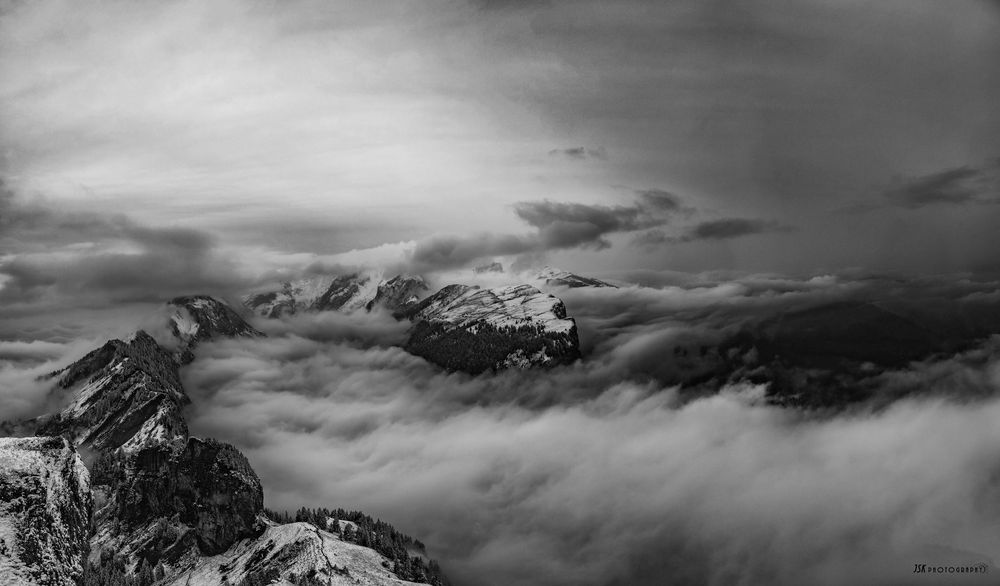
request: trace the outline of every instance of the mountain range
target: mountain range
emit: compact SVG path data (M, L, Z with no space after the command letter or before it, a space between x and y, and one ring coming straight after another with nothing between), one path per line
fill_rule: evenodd
M426 551L386 547L383 535L400 535L388 525L362 525L349 533L314 519L293 521L263 510L263 487L249 462L235 447L214 439L190 437L182 409L190 403L178 371L193 359L194 344L219 337L254 337L264 335L244 322L237 312L223 302L207 296L174 298L168 328L175 335L176 349L168 350L142 330L125 340L111 340L74 363L51 374L53 400L66 406L57 412L13 425L14 433L28 437L0 439L0 583L31 585L162 585L351 584L447 583L436 564L427 560Z
M380 271L364 271L343 275L310 277L283 283L279 289L254 293L243 298L244 305L257 315L271 318L303 312L334 311L347 312L385 310L398 319L409 319L413 324L403 348L449 370L478 374L487 370L549 366L571 363L580 357L579 342L575 321L567 315L565 305L556 297L526 284L483 289L477 286L457 284L448 285L431 294L425 280L420 276L398 275L387 279ZM555 287L614 286L601 281L547 268L534 278ZM486 272L503 272L499 263L493 263Z

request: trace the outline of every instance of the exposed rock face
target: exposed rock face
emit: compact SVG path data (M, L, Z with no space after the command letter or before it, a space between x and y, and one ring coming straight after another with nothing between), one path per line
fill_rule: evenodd
M199 295L174 298L169 304L174 310L170 323L171 332L180 342L174 353L175 359L182 364L187 364L194 359L193 351L199 342L222 337L256 337L264 335L246 323L240 315L227 304L210 296Z
M569 272L549 267L544 267L538 275L537 279L544 282L546 286L555 287L566 287L570 288L589 287L603 287L618 288L614 285L594 278L577 275Z
M239 542L222 555L202 559L192 568L167 582L168 586L214 586L220 584L247 584L293 583L334 585L392 585L415 584L400 580L390 571L391 561L369 548L343 541L339 536L319 529L308 523L299 522L281 525L271 523L260 537Z
M397 312L418 303L420 298L430 289L421 277L399 275L379 284L376 295L366 306L369 311L376 307L380 307L392 312Z
M126 552L134 559L143 559L152 564L162 561L172 565L190 554L216 555L224 551L237 540L257 536L261 529L256 519L263 509L263 494L260 481L244 456L232 446L217 441L190 438L182 451L176 452L166 445L153 446L119 459L112 457L101 462L101 470L95 473L95 482L109 487L110 498L98 512L98 525L103 528L96 539L100 549L112 548L117 552Z
M316 276L284 283L280 290L270 291L249 295L244 298L244 304L257 315L274 318L306 311L338 311L349 312L383 307L391 311L397 311L417 301L429 289L421 277L401 275L385 280L380 271L366 271L340 276Z
M220 559L241 563L238 584L263 584L279 577L311 584L398 584L391 562L372 549L344 541L300 523L267 529L261 483L245 457L233 446L209 439L190 438L180 408L189 402L180 381L176 357L141 330L126 341L112 340L66 368L54 373L53 399L69 404L58 413L20 424L18 431L48 436L0 440L0 585L149 584L182 576L182 584L220 584ZM202 296L175 299L174 327L189 351L197 341L214 337L260 335L221 302ZM80 442L91 467L90 474L67 438ZM406 284L388 290L386 299L397 298L409 291ZM303 577L330 578L320 582L302 582ZM205 581L203 571L216 571ZM274 548L280 538L285 545Z
M112 551L133 568L142 560L175 564L185 557L219 554L236 541L259 533L255 521L263 506L261 483L245 459L234 447L214 441L190 438L181 410L189 401L179 379L176 357L158 345L150 336L140 330L127 341L113 340L52 376L57 378L53 394L65 395L70 405L54 416L43 417L25 426L39 435L67 435L95 457L93 482L99 503L95 517L97 532L92 541L92 561L96 563L103 552ZM192 341L222 335L255 335L255 330L205 298L186 298L175 302L178 308L192 307L183 318L191 322Z
M33 424L37 435L67 435L78 446L100 450L122 449L134 451L153 445L183 442L187 436L187 426L180 414L181 407L189 402L181 385L174 357L162 348L145 332L139 331L126 341L112 340L61 371L53 373L57 383L52 393L63 402L69 399L69 405L58 414L38 418Z
M564 304L558 299L527 285L488 289L459 285L450 285L400 314L416 322L406 346L408 351L446 368L475 374L491 369L495 370L512 367L523 368L543 365L548 366L572 362L580 357L578 336L574 319L567 318Z
M82 576L87 553L92 502L88 472L78 455L64 438L0 438L0 583L27 586L68 586L77 584Z

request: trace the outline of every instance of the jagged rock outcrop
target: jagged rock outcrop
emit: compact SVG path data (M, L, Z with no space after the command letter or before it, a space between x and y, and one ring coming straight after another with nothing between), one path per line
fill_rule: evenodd
M83 574L88 548L92 502L88 472L77 453L65 439L57 437L0 438L0 584L26 586L68 586L78 584Z
M263 508L263 493L259 479L244 456L233 446L213 440L190 438L180 452L167 445L152 446L128 455L106 455L95 467L94 484L106 487L107 498L97 512L96 518L99 529L94 541L95 550L112 550L133 560L144 560L149 564L184 565L183 560L202 555L215 555L221 553L238 540L257 536L262 529L257 519Z
M171 333L178 339L178 345L174 352L175 359L182 364L187 364L194 359L193 351L200 342L216 338L258 337L264 335L246 323L240 315L227 304L210 296L198 295L178 297L170 301L169 306L174 310L169 323Z
M127 340L112 340L65 368L52 374L55 384L52 393L57 402L69 405L54 415L40 417L26 426L36 435L64 435L72 439L75 445L105 451L121 448L126 451L135 451L148 446L181 442L187 439L187 426L179 411L189 400L181 385L177 367L172 355L157 344L155 340L143 331L139 331Z
M396 312L418 303L420 298L425 295L429 288L421 277L397 275L390 280L379 283L375 297L365 307L370 311L378 306L390 312Z
M521 285L491 289L460 285L450 285L397 315L411 319L415 323L405 347L408 351L446 368L476 374L491 369L496 370L513 367L522 368L571 363L580 357L577 328L573 319L567 317L565 307L561 300L528 285Z
M233 446L214 440L191 438L180 409L189 402L179 378L180 355L166 350L141 330L126 340L112 340L53 375L53 401L66 405L58 413L15 425L17 432L49 436L0 440L0 584L56 585L73 584L163 583L181 575L184 583L221 584L213 578L198 582L204 570L222 559L244 560L238 584L268 583L274 578L296 579L294 583L399 584L390 561L368 547L345 542L324 532L302 533L298 524L285 530L264 517L262 484L245 457ZM176 298L171 304L178 309L171 322L189 357L196 342L220 336L261 336L222 303L206 296ZM409 292L409 285L402 283L386 291L386 300L397 299ZM90 468L90 475L70 441L79 443ZM274 549L274 536L292 535L279 551ZM331 578L320 582L301 582L302 577ZM343 566L327 563L343 559Z
M364 309L370 311L376 307L382 307L390 311L397 311L414 303L429 290L422 278L418 276L398 275L386 281L380 271L371 270L338 276L315 276L284 283L280 289L252 294L244 297L243 304L259 316L273 318L308 311L337 311L350 312Z

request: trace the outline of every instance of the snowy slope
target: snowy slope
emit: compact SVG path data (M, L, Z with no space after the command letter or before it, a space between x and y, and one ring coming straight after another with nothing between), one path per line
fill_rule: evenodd
M55 416L43 416L33 422L37 435L68 435L77 445L104 450L120 448L132 452L154 445L184 440L187 436L187 428L179 410L190 401L181 386L176 364L172 355L163 349L145 332L139 331L126 341L112 340L64 369L54 373L55 383L53 393L68 400L68 406Z
M167 304L172 311L169 322L170 331L179 343L174 351L175 359L184 365L194 359L193 351L199 342L225 337L258 337L264 335L247 324L239 314L225 302L206 295L176 297Z
M365 271L339 276L315 276L285 283L278 289L248 295L243 298L244 305L261 317L276 317L309 311L332 311L352 312L360 310L370 310L376 306L383 306L392 311L414 302L428 289L422 278L415 276L398 275L386 280L383 270L371 269Z
M575 321L567 316L562 301L529 285L518 285L489 289L460 285L448 285L402 314L415 322L405 347L410 352L447 369L476 374L490 370L568 364L580 357L579 342Z
M91 501L89 475L79 456L63 438L0 438L0 585L21 586L58 586L75 584L82 574L88 536Z
M386 566L391 567L391 562L374 550L341 540L337 535L317 529L310 524L301 522L279 525L268 522L269 526L259 538L242 540L222 554L200 559L193 568L165 582L165 586L216 586L224 583L239 584L246 580L258 579L262 583L295 585L295 580L307 577L317 579L319 583L332 585L390 585L413 584L398 579Z
M496 327L538 326L546 331L554 333L567 333L575 328L575 322L567 317L564 305L558 298L544 293L529 285L517 285L492 289L483 289L460 285L453 285L443 289L427 299L413 315L414 320L445 323L455 327L464 327L479 323L486 323Z

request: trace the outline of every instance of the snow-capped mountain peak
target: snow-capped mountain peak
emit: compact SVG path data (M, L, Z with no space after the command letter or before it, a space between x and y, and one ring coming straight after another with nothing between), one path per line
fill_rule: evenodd
M283 283L279 289L260 292L248 295L243 298L244 305L262 317L278 317L306 311L333 311L352 312L382 307L390 311L396 311L419 300L429 288L420 276L398 275L386 280L383 270L371 269L345 275L335 276L313 276Z
M248 324L234 309L224 302L213 297L204 295L176 297L167 304L172 311L169 321L170 330L179 343L175 353L177 360L184 365L194 358L193 351L199 342L220 337L256 337L264 335Z

